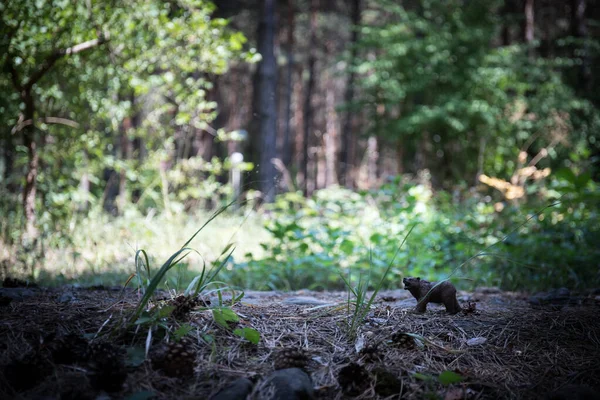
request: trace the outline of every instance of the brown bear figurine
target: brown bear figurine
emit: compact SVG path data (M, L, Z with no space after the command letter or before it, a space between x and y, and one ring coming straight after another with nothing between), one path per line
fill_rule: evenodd
M440 304L444 304L446 311L450 314L456 314L462 309L456 298L456 289L452 283L445 281L436 286L436 282L430 282L425 280L421 280L420 277L403 278L404 289L409 291L417 301L416 311L422 313L426 311L426 307L429 302Z

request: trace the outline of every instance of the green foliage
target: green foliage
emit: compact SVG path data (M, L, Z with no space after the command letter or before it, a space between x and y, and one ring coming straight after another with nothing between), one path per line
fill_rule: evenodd
M455 372L449 370L445 370L440 373L438 377L438 380L441 384L446 386L451 384L458 383L464 380L465 378L459 374Z
M367 295L367 291L371 285L369 277L365 278L362 274L359 276L357 285L354 286L349 272L348 279L342 273L340 276L346 286L348 293L348 314L351 315L347 328L348 335L351 339L355 338L359 327L363 324L364 319L370 311L373 303L386 280L386 278L394 264L396 256L412 232L415 226L412 226L400 244L394 256L389 262L387 268L383 271L380 281L374 283L371 295ZM354 310L350 311L352 305Z
M210 2L190 0L176 2L146 1L114 2L42 2L41 1L10 2L0 5L1 22L0 65L13 65L20 84L25 84L57 54L62 54L33 86L41 163L38 182L40 225L43 231L66 231L73 215L103 202L106 195L105 173L110 170L126 179L127 199L135 192L143 192L142 206L161 209L165 207L159 171L162 163L188 159L192 154L182 151L193 132L208 130L216 114L216 103L208 99L207 93L213 89L211 75L225 73L232 62L257 60L255 50L247 48L245 36L229 28L227 20L210 16L215 8ZM227 161L200 162L193 158L173 171L166 181L166 191L176 212L178 204L228 195L228 187L218 183L216 177L228 171ZM12 77L4 67L0 76L0 90L5 94L0 101L0 121L5 128L0 133L0 141L19 145L19 120L23 104ZM26 151L17 145L13 177L19 177L15 184L20 184L26 167ZM108 42L72 55L64 50L100 38ZM128 156L121 146L124 141L140 144ZM187 188L196 186L190 176L204 178L195 192L186 192ZM78 190L83 179L89 181L90 193ZM68 123L51 124L46 119L57 117ZM125 212L121 203L119 212Z
M529 57L527 48L517 45L497 47L489 45L495 40L500 24L498 17L501 1L486 2L431 0L409 8L387 1L378 1L379 7L366 13L358 45L359 56L353 68L361 76L359 98L353 106L367 112L371 133L402 143L406 160L405 165L410 165L417 153L426 158L425 164L437 181L443 183L467 180L483 170L495 176L514 173L516 155L520 149L536 154L546 147L549 154L542 166L560 167L568 154L574 150L585 159L598 147L593 133L600 128L600 112L589 102L581 98L565 83L564 72L576 67L578 61L567 58L542 59Z
M233 333L247 340L253 344L258 344L260 340L260 334L257 330L250 328L246 327L244 328L238 328L233 331Z
M130 319L132 321L136 321L145 309L151 298L169 270L176 266L194 250L187 247L194 239L207 225L221 214L226 211L231 204L221 208L210 217L183 245L180 249L171 255L155 274L152 273L148 256L145 250L137 250L135 256L135 264L136 272L129 278L128 283L133 277L137 277L139 284L139 288L143 291L143 295ZM195 278L188 288L187 293L194 287L194 295L197 295L206 289L208 285L213 284L217 275L221 270L231 255L233 251L232 249L222 263L217 267L207 273L205 264L203 266L201 275ZM229 243L222 252L221 256L225 254L233 247ZM146 284L143 280L144 274L146 277Z
M236 313L227 307L216 307L211 310L212 312L213 318L216 323L222 327L228 329L229 327L229 323L235 323L239 322L239 318Z
M272 219L266 223L266 228L273 236L273 241L262 244L267 257L259 259L248 253L248 262L239 262L230 278L243 287L296 289L303 288L321 289L330 288L342 289L339 275L350 276L350 270L355 277L368 276L372 284L381 282L382 287L394 286L408 272L429 277L451 272L451 266L444 262L448 255L443 250L452 249L450 255L457 253L464 254L465 243L455 247L453 242L434 230L440 222L435 218L430 189L425 185L406 184L402 187L407 191L400 191L391 184L373 201L376 192L359 194L341 188L332 188L318 191L312 199L306 200L294 193L279 196L273 207ZM399 250L399 244L411 225L419 224L411 233L411 240ZM435 251L421 252L423 245L433 247ZM450 225L450 220L445 218L441 222ZM395 207L386 207L393 202ZM442 249L440 242L447 245Z
M152 273L149 259L145 250L136 251L135 259L136 273L131 275L127 283L136 277L140 288L143 294L135 310L129 318L129 324L143 325L148 328L147 348L148 348L155 328L162 328L164 332L171 332L167 319L176 308L171 305L162 305L147 309L148 304L160 284L164 280L167 273L177 265L194 250L187 247L194 239L208 224L225 211L231 203L215 212L183 245L179 250L172 254L156 273ZM234 245L230 244L225 247L220 256L225 256L224 260L216 265L211 271L207 271L205 262L203 265L201 274L195 277L189 284L185 291L185 295L191 294L195 297L202 293L208 294L207 288L212 285L218 286L217 292L219 301L219 305L211 308L211 313L216 324L226 329L231 329L229 323L239 323L239 317L231 308L223 305L222 296L222 291L229 289L223 282L215 281L216 276L226 264L235 249ZM233 330L233 333L255 344L261 339L258 331L247 327ZM193 329L190 325L185 324L179 327L173 334L177 340ZM232 289L232 305L242 299L243 293L237 296Z
M537 215L531 207L528 212L532 219L528 224L509 236L499 248L502 253L509 254L511 258L497 259L493 268L502 273L497 273L500 285L506 287L533 290L555 287L585 288L598 286L600 279L597 268L597 262L600 252L600 185L592 181L587 173L576 174L571 170L562 169L555 174L547 190L547 198L553 205ZM511 225L516 227L519 218L523 219L523 212L515 207L510 207L503 212L503 224L506 232Z
M438 192L434 198L427 184L416 184L396 179L383 186L381 190L358 194L342 189L326 189L316 193L314 199L306 200L294 193L280 196L274 205L270 220L265 223L274 238L262 245L266 254L262 258L249 255L247 261L237 261L233 272L223 271L227 279L243 287L289 289L337 289L350 288L354 297L365 305L368 299L360 294L378 288L397 288L403 276L418 276L431 280L445 279L452 274L452 281L460 286L471 288L477 285L498 285L507 289L536 290L559 286L578 288L591 287L600 283L594 260L598 259L598 231L600 224L598 186L585 175L559 171L546 187L538 187L538 192L530 194L529 203L517 205L494 200L491 196L470 194L468 200L460 201L444 192ZM417 224L405 246L398 248L402 238L412 224ZM496 211L504 203L504 210Z

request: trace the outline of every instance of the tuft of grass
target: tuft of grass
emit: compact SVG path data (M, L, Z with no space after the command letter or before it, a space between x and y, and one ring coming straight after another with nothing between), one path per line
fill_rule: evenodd
M339 274L348 290L347 310L350 315L352 306L354 306L350 321L347 326L347 334L352 341L355 338L359 327L368 313L378 293L385 284L386 278L393 266L399 252L417 224L414 224L409 230L387 266L378 283L374 286L372 294L368 297L367 292L370 286L370 279L363 279L363 274L359 274L359 279L355 288L352 284L350 274L347 279L342 273ZM371 266L373 265L372 260L372 252L370 255Z
M197 253L203 260L202 272L192 279L184 292L186 296L197 296L202 293L207 294L216 292L219 300L217 306L212 307L213 321L223 328L231 331L228 322L237 322L239 319L236 313L229 307L223 305L222 291L231 290L232 294L232 306L244 296L244 291L238 294L224 282L216 280L217 274L223 269L235 250L235 246L230 241L221 252L217 260L221 259L220 263L215 267L209 270L201 254L189 246L194 239L207 225L231 206L234 201L216 211L179 249L170 256L155 273L152 272L149 255L144 249L137 250L135 254L135 272L127 279L126 286L135 279L139 288L143 294L136 307L127 322L127 328L143 325L149 326L146 341L146 354L148 354L155 327L159 327L168 332L173 331L166 321L173 311L175 307L168 305L159 306L148 312L148 304L168 272L179 264L191 253ZM255 344L260 340L260 334L252 328L234 329L232 333ZM183 325L172 333L176 340L191 331L192 327L188 325ZM216 289L207 292L208 286L216 286Z
M130 323L135 323L146 308L147 304L154 294L159 285L163 280L167 272L177 265L192 252L199 253L188 246L193 240L208 224L234 204L234 201L217 210L181 247L180 249L173 253L154 275L152 276L149 258L147 252L142 249L136 251L135 256L135 264L136 272L130 276L125 285L126 286L136 276L138 280L138 287L142 290L143 295L130 319ZM230 242L221 253L221 256L229 251L226 258L222 261L218 267L206 273L206 263L204 262L201 274L192 281L194 284L194 295L198 294L214 281L214 280L232 254L235 248ZM142 278L143 273L146 275L147 282L145 285Z

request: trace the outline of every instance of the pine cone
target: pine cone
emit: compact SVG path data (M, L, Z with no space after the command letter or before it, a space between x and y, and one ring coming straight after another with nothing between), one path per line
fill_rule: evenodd
M359 355L365 362L379 362L383 361L384 355L381 353L377 344L370 344L365 346L360 350Z
M96 398L87 378L83 375L72 373L60 377L58 382L54 383L59 391L59 400L92 400Z
M355 363L351 363L340 369L338 376L338 382L344 393L353 396L357 396L363 392L369 387L371 379L368 371L361 365Z
M199 304L199 299L192 296L179 295L169 303L175 307L171 315L174 319L179 320L184 320L188 317L190 312Z
M10 386L18 392L33 388L44 379L52 372L52 366L44 353L39 351L31 351L18 360L12 362L5 366L4 375Z
M57 364L65 364L67 365L85 361L89 355L89 345L87 340L81 336L74 333L70 333L51 342L48 346L49 350L50 350L53 362Z
M278 370L290 368L299 368L305 370L307 367L310 360L308 353L304 350L299 348L283 348L275 353L273 357L274 367L275 370Z
M104 390L108 392L116 392L120 390L127 377L127 372L121 350L109 343L103 342L89 344L87 357L90 370L90 382L93 387L98 390Z
M163 346L151 356L151 361L154 368L161 370L168 376L173 377L188 377L193 376L196 356L196 352L191 345L191 341L184 338L178 342L172 342Z
M392 334L391 339L392 343L399 347L401 347L407 349L413 349L415 346L415 342L413 337L403 332L394 332L396 333Z

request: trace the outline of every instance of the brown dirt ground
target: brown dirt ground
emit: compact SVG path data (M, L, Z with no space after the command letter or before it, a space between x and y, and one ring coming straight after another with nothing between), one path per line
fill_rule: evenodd
M273 370L273 355L284 348L303 349L310 355L308 370L320 399L387 399L400 398L481 399L543 398L545 394L569 384L586 385L600 390L600 304L591 294L575 304L558 307L549 306L533 308L522 295L491 290L480 290L474 293L460 293L459 300L464 307L470 302L476 303L476 311L449 316L440 307L430 305L426 314L413 313L415 301L403 290L382 292L358 330L356 338L351 340L345 327L350 320L345 293L321 293L304 291L292 293L248 292L242 302L232 307L241 319L237 326L255 328L262 335L259 344L254 345L215 324L209 311L196 309L189 314L189 323L195 328L188 334L190 351L195 352L194 374L189 377L169 377L154 369L149 361L128 368L127 378L120 389L103 398L123 398L148 392L161 399L205 399L232 380L242 376L257 379ZM0 369L0 398L96 398L100 393L89 387L88 364L57 364L50 360L52 369L40 375L19 391L13 389L7 372L16 361L42 351L43 347L69 333L82 334L92 341L107 340L122 348L143 348L147 337L147 328L109 336L114 327L121 326L131 313L140 296L137 292L102 289L32 289L33 294L0 306ZM357 384L360 388L357 397L344 394L337 380L339 371L353 361L369 371ZM285 300L296 296L309 296L334 304L330 306L288 304ZM445 386L438 382L437 376L448 369L464 377L464 382ZM395 342L398 331L422 336L411 349ZM476 338L486 338L483 344L469 345L466 341ZM180 323L167 320L167 325L174 331ZM208 343L205 334L210 334L215 341ZM72 385L83 393L73 395Z

